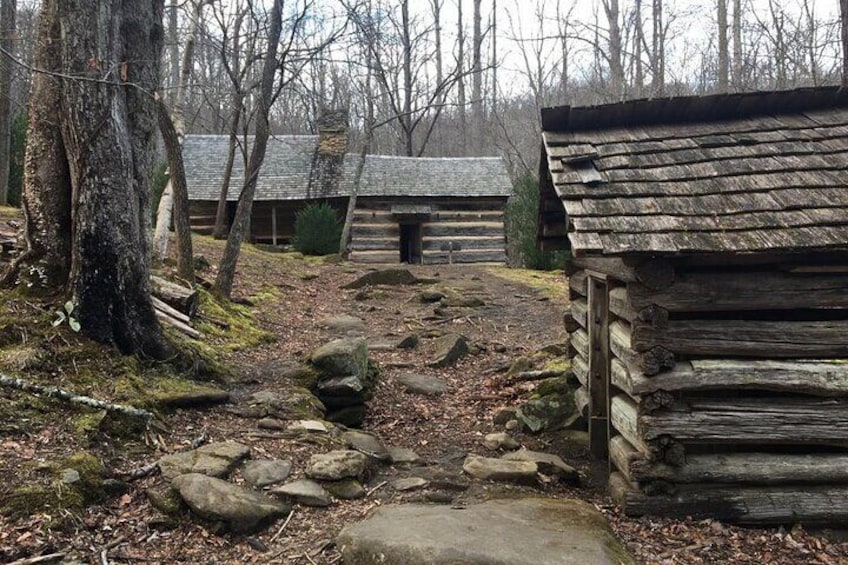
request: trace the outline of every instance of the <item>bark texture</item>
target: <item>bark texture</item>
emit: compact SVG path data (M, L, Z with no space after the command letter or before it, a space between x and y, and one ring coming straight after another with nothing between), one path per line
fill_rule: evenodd
M9 56L0 54L0 206L8 203L8 188L10 157L10 136L12 117L10 101L12 74L12 63ZM16 0L0 0L0 45L6 53L15 54L15 40Z
M101 342L114 344L125 352L161 357L167 353L150 299L149 286L148 196L157 127L155 102L151 94L159 83L159 59L163 41L162 24L163 0L112 0L93 3L86 0L46 1L43 8L36 65L61 73L64 78L36 74L33 91L24 194L28 245L19 273L45 273L38 278L44 289L65 289L71 294L83 332Z

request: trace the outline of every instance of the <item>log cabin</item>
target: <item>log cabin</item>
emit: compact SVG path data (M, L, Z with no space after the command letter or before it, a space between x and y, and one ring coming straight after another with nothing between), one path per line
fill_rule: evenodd
M507 201L512 193L512 183L502 159L495 157L465 158L420 158L368 155L363 166L350 242L350 260L367 263L409 263L420 264L506 262L504 215ZM266 158L259 176L250 228L250 241L278 245L288 243L294 235L296 213L311 202L326 201L343 215L352 192L359 155L347 153L346 113L341 112L323 115L316 135L291 135L275 136L269 140ZM228 152L229 136L205 135L188 135L183 148L189 196L190 221L193 230L202 234L212 233ZM241 180L244 174L243 159L237 151L228 198L228 221L234 217Z
M565 318L572 368L580 386L575 396L588 424L592 454L610 461L609 492L628 515L712 518L747 524L848 524L848 91L826 87L786 91L642 100L590 107L561 107L544 109L538 241L543 249L570 248L569 274L570 309Z

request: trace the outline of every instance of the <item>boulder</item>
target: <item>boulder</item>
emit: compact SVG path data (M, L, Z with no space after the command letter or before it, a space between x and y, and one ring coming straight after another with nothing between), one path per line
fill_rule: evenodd
M364 472L367 465L367 456L356 451L348 450L338 450L323 454L316 454L311 457L306 470L306 475L313 479L333 481L349 478L359 478Z
M250 455L250 447L234 441L221 442L209 444L193 450L167 455L159 459L158 465L164 478L169 481L180 475L194 473L220 478L227 477L238 465L241 461Z
M402 385L406 392L425 395L439 395L447 392L447 386L444 380L437 377L412 373L406 373L398 376L397 381Z
M516 418L526 430L535 433L560 429L566 427L579 417L574 401L572 396L553 395L529 400L516 411Z
M469 475L477 479L508 482L529 483L535 482L538 470L537 463L530 461L511 461L502 459L481 457L474 455L469 455L463 465L463 470Z
M329 506L332 501L329 493L319 484L311 480L304 479L285 484L279 487L273 488L270 492L276 495L282 495L293 499L297 502L306 506L317 507L322 507Z
M348 500L360 499L366 496L367 492L359 481L352 479L345 479L338 481L330 481L323 484L324 488L337 498Z
M253 460L247 462L242 469L242 475L246 484L259 488L280 483L290 476L292 465L291 461L283 460Z
M415 333L410 333L404 335L400 337L396 343L395 347L399 349L412 349L416 348L419 344L419 337Z
M457 291L450 291L441 301L441 305L448 307L476 308L485 306L485 302L481 299L477 297L469 296L463 294Z
M514 420L517 409L512 407L508 407L500 410L494 415L493 419L493 423L500 425L504 425L511 420Z
M327 424L319 420L300 420L288 423L285 428L287 431L311 433L328 433L329 431Z
M417 294L418 300L423 303L434 303L440 301L446 297L445 293L437 289L427 289L422 291Z
M322 375L317 379L322 381L322 377L340 377L353 376L364 378L368 372L368 354L367 341L362 338L344 338L335 340L321 346L310 354L310 362Z
M263 494L234 485L223 480L196 473L189 473L177 477L173 480L172 485L195 514L206 520L223 523L231 531L239 533L247 533L256 531L263 525L273 520L287 515L291 509L290 505L274 500Z
M452 365L469 352L468 342L464 336L457 334L448 334L436 339L435 346L435 355L433 359L430 363L430 366L438 368L446 367Z
M488 449L492 450L505 449L510 450L517 449L520 445L513 437L506 433L502 432L495 433L491 433L486 435L483 441L483 445Z
M591 505L581 501L532 498L528 499L495 500L458 509L447 506L409 504L380 507L361 522L344 527L336 541L345 563L359 565L397 564L412 565L453 565L459 563L483 565L635 565L635 561L616 538L603 516Z
M576 482L580 479L577 470L563 461L558 455L522 449L517 451L504 454L501 459L512 461L528 461L536 463L539 471L544 474L558 477L561 481Z
M389 452L379 438L372 434L360 431L350 430L342 433L341 438L347 446L355 450L363 453L379 461L385 462L389 462L391 459Z
M416 277L408 269L383 269L385 270L374 271L361 276L357 279L341 287L344 289L358 289L367 286L383 285L392 286L413 285L422 281Z
M336 408L355 405L364 403L366 399L366 393L365 386L360 377L351 375L343 377L336 377L320 380L317 385L317 395L328 408Z

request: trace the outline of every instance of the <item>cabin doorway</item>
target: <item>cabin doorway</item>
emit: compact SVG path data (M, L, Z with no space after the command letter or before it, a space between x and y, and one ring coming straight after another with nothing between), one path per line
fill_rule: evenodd
M611 362L609 352L609 287L605 279L590 275L588 287L588 325L590 357L589 362L589 436L590 450L595 457L605 460L608 456L610 434L609 430Z
M421 264L423 258L421 232L421 224L417 223L405 223L399 224L400 232L400 262L410 264Z

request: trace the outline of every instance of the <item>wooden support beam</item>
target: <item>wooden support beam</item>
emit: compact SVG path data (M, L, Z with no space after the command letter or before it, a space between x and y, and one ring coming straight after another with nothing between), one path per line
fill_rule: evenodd
M768 445L790 444L795 445L823 445L848 446L848 399L789 398L785 397L733 398L712 399L687 398L685 403L675 409L639 415L638 428L644 440L658 439L667 436L684 443Z
M610 346L614 355L627 366L628 370L639 372L648 376L652 376L674 367L675 363L675 355L668 349L662 345L641 351L637 351L631 347L631 332L628 324L620 321L615 321L610 324Z
M675 483L718 483L760 485L826 483L848 484L848 454L819 453L815 454L781 454L752 452L748 453L704 454L688 455L684 465L677 467L650 461L642 457L627 458L628 468L621 471L633 481L653 481L660 480Z
M272 245L276 247L278 243L277 238L277 210L276 206L272 206L272 212L271 216L272 226Z
M609 317L608 286L606 281L590 277L588 281L588 310L585 315L589 337L588 375L590 400L589 415L589 434L590 450L595 457L606 458L608 454L610 398L609 384L610 376ZM574 301L572 308L575 319L579 322L581 300ZM578 305L576 311L574 305Z
M709 485L693 485L682 488L674 495L648 496L635 490L620 473L614 473L610 480L610 491L627 516L659 515L672 518L700 520L709 518L747 525L771 525L803 523L809 525L841 525L848 522L848 486L794 486L727 488L716 488Z
M776 271L734 271L730 272L700 272L678 273L673 284L667 288L656 290L638 282L628 285L628 296L631 307L636 311L654 304L672 312L742 311L832 308L848 308L848 274L799 274Z
M647 352L656 347L664 347L676 354L692 356L766 358L848 358L848 320L816 321L709 320L671 320L665 329L656 328L643 322L633 323L630 344L636 352Z
M613 361L613 382L631 395L640 395L662 390L670 392L691 392L728 389L739 390L756 390L804 394L827 397L839 397L848 396L848 362L832 360L793 360L789 361L704 359L678 363L673 370L649 377L629 369L619 362Z

